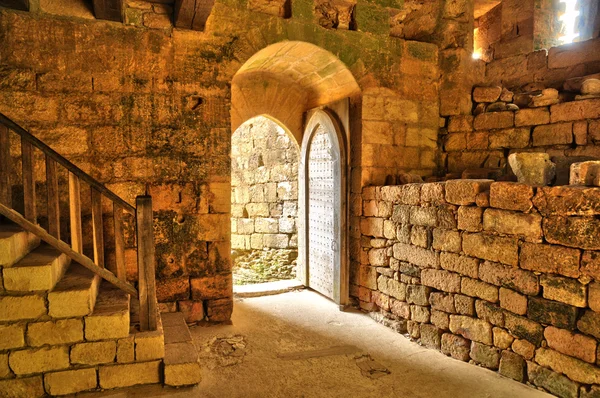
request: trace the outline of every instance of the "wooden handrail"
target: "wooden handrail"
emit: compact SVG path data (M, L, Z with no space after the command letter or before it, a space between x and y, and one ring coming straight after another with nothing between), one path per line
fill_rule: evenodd
M97 266L93 260L82 254L75 251L66 243L57 239L51 235L42 228L35 224L29 221L19 213L11 209L0 203L0 214L17 224L25 230L34 234L47 243L66 255L73 260L88 269L108 282L114 285L127 293L137 296L138 292L132 285L125 281L121 280L107 269Z
M61 165L84 182L101 193L112 201L120 205L124 210L135 216L135 208L130 204L111 191L103 185L87 174L75 165L66 159L40 140L14 122L2 113L0 113L0 124L17 133L25 140L42 151L46 156Z

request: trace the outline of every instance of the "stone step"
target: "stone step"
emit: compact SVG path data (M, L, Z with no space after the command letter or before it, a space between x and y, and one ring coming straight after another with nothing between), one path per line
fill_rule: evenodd
M91 314L94 310L101 278L79 264L72 262L63 277L56 285L52 291L48 293L48 304L49 302L48 314L54 318L69 318L85 316Z
M197 350L194 345L191 335L182 313L178 312L174 313L162 313L161 315L164 333L165 348L164 367L164 381L166 385L175 386L195 385L201 381L201 372Z
M40 241L36 236L25 231L18 226L11 224L0 224L0 267L10 267L26 256L29 252L39 245Z
M130 332L130 302L129 295L121 290L111 285L107 282L103 282L99 292L95 307L92 314L85 317L85 339L89 341L111 339L116 339L128 337Z
M43 244L36 248L11 267L5 268L2 271L5 291L12 292L44 291L52 290L59 280L61 279L69 265L70 261L68 257L47 244Z

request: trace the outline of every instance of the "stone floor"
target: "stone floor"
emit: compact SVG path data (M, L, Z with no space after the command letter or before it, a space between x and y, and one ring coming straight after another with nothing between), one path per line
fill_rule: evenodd
M426 349L374 321L366 315L356 311L340 312L335 304L313 292L304 290L266 297L236 299L232 325L190 328L204 367L204 379L198 387L177 390L158 386L150 386L82 395L88 397L209 397L244 398L263 397L400 397L404 398L421 397L470 397L549 397L549 395L500 376L493 372L449 358L433 350Z

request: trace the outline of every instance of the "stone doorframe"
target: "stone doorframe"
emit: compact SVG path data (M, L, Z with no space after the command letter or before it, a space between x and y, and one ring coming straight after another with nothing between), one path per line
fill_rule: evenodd
M327 131L332 132L334 150L338 156L338 166L335 172L339 177L338 196L338 200L334 206L338 211L336 230L339 242L338 246L339 250L334 271L334 300L342 309L349 304L349 283L348 218L348 179L349 171L348 140L349 136L348 131L349 119L348 121L349 100L345 99L328 106L309 111L306 118L307 122L300 149L300 154L298 180L298 239L299 257L297 273L297 277L305 286L309 286L308 269L309 271L308 256L308 208L308 159L311 141L319 126L323 126Z

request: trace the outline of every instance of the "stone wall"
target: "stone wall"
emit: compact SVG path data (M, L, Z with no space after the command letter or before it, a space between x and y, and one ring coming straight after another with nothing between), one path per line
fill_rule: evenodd
M232 202L231 235L232 249L245 250L260 250L264 248L279 249L294 249L297 253L298 164L299 150L293 138L274 122L264 117L259 117L249 121L236 130L232 138Z
M361 267L353 288L362 308L377 312L376 318L430 347L463 361L472 361L521 382L528 382L560 396L591 396L598 393L599 368L597 350L600 333L600 306L598 260L600 253L600 189L576 186L534 188L523 184L488 180L451 180L444 183L409 184L401 186L369 187L363 190L363 202Z

